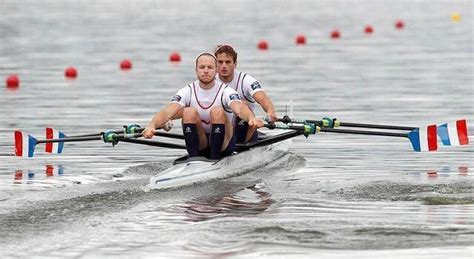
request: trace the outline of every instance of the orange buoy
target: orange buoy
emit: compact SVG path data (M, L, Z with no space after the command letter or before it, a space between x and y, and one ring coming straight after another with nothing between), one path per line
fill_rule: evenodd
M181 57L179 53L178 52L174 52L170 54L169 60L172 62L179 62L181 61Z
M19 87L20 81L19 77L16 75L9 75L6 80L6 87L11 89Z
M268 48L268 42L265 40L261 40L259 41L257 46L259 50L267 50Z
M395 23L395 27L400 30L404 28L405 25L404 24L403 20L397 20Z
M333 30L330 35L331 35L331 38L336 39L340 38L341 34L339 31L340 30Z
M306 38L305 36L300 34L301 35L297 35L295 39L296 44L298 45L302 45L306 44Z
M65 76L68 78L76 78L77 76L77 70L73 67L68 67L65 71Z
M123 70L130 70L132 68L132 64L130 60L128 59L123 60L120 64L120 68Z
M453 12L451 15L451 20L454 22L460 22L461 18L461 15L457 12Z

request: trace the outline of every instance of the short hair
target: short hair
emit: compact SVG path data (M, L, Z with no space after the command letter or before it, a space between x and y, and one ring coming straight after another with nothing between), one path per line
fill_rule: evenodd
M217 67L217 58L214 56L215 55L209 52L203 52L201 53L197 56L195 60L196 66L197 68L198 60L201 56L211 56L214 60L216 64Z
M223 45L218 45L215 51L214 55L217 57L218 54L220 54L224 53L232 57L234 62L234 64L237 60L237 53L233 47L227 44L221 44Z

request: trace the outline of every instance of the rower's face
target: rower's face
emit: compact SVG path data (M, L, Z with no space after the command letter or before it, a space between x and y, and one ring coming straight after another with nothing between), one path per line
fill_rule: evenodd
M204 56L199 57L196 67L196 74L198 78L201 82L206 83L206 84L211 82L215 79L216 73L216 63L214 58L210 56L206 55L202 55Z
M236 67L236 63L234 63L232 56L231 56L226 53L221 53L217 55L218 71L219 75L222 77L227 77L232 76Z

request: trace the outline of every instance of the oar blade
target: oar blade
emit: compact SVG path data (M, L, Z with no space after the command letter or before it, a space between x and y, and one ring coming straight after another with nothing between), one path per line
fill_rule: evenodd
M23 133L25 132L19 131L15 131L14 133L15 147L15 155L21 157L33 157L34 155L34 151L37 141L37 139L30 135Z
M443 145L452 146L469 145L467 121L464 118L453 123L446 123L438 126L437 131L438 131L438 135L442 141Z
M419 152L430 151L436 151L438 147L437 142L437 126L435 125L430 125L425 128L417 128L408 133L408 137L411 143L414 150L415 151Z
M62 153L64 146L64 142L47 142L45 146L45 152L49 153L56 154ZM64 138L67 136L65 134L58 130L49 127L47 128L46 129L46 140L51 139L59 139Z

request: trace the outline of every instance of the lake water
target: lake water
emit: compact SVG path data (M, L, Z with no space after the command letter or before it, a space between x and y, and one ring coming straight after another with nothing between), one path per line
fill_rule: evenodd
M3 0L0 4L0 71L3 87L0 91L0 252L1 258L46 257L116 257L317 258L473 258L474 229L473 146L440 147L438 152L415 153L407 139L327 133L295 138L288 153L271 164L240 176L166 191L151 191L145 188L150 177L167 168L183 151L120 143L114 147L99 141L67 143L63 155L46 155L39 144L35 159L13 158L13 130L21 130L42 138L46 126L54 127L69 135L95 133L133 123L145 126L156 111L166 104L177 90L194 79L194 59L199 52L212 51L217 44L231 43L239 53L238 69L255 76L272 99L281 117L291 102L295 117L318 119L327 116L350 122L421 126L463 119L474 122L473 47L472 1L257 1L25 1ZM9 74L19 74L21 86L14 91L3 86ZM64 70L69 66L77 67L78 77L74 80L64 79ZM133 60L131 71L120 71L119 62L127 58ZM183 60L179 63L169 63L169 55L178 50ZM297 34L307 35L307 45L297 46L294 40ZM268 51L259 51L256 46L261 38L269 42ZM330 39L330 31L340 29L341 39ZM460 22L453 22L450 15L456 11L462 16ZM363 31L366 24L373 25L374 33L367 35ZM393 24L400 18L406 23L400 31ZM178 120L173 132L180 133Z

